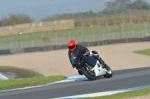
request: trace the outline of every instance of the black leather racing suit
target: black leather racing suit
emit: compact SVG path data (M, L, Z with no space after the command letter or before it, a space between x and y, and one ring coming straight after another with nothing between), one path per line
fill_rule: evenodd
M80 54L90 53L89 52L89 50L87 48L80 45L77 45L75 50L78 50ZM75 65L74 67L71 61L71 53L72 52L68 51L68 56L71 64L74 69Z

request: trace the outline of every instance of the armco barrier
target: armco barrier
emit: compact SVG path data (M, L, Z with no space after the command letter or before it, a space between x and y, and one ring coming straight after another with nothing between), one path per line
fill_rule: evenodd
M86 45L91 46L95 46L104 45L111 44L124 43L137 42L141 42L150 41L150 35L149 37L137 38L130 38L122 39L108 40L101 41L91 42L87 42L88 44ZM81 42L81 44L82 44L82 43Z
M0 55L10 54L23 53L31 52L46 51L54 50L67 49L67 47L68 49L67 44L63 44L65 45L52 45L48 46L36 47L31 47L17 50L13 50L13 51L9 49L5 50L0 50ZM150 41L150 36L146 36L148 37L136 38L128 38L122 39L108 40L101 41L89 42L79 42L78 44L82 45L86 47L93 46L97 46L111 44L124 43L137 42L141 42Z
M46 46L40 47L36 47L24 48L24 52L26 53L27 52L31 52L44 51L57 50L62 49L66 49L67 47L67 45L52 45L50 46Z
M0 55L3 55L12 54L10 49L5 49L7 50L0 50Z

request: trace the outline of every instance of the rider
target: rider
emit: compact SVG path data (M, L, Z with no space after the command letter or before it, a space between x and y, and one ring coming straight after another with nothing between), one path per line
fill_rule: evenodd
M83 74L81 70L79 70L79 68L75 66L72 64L71 59L71 53L75 51L76 50L78 50L80 54L86 55L90 55L90 53L88 49L87 48L77 44L75 40L70 40L68 43L68 49L69 47L68 53L69 59L72 66L74 69L76 67L76 69L77 69L79 74L82 75ZM105 65L105 62L100 58L99 57L98 53L96 51L92 51L92 54L97 57L97 58L101 64Z

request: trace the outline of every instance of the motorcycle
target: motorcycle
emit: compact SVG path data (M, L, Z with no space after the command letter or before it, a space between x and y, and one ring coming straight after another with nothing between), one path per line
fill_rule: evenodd
M76 50L76 52L75 50L72 54L71 52L71 60L73 65L77 68L90 80L96 80L98 77L103 76L106 78L111 78L113 74L113 72L110 67L106 64L104 67L102 63L101 65L99 61L98 60L98 59L95 58L91 55L93 54L88 55L84 55L79 53L80 52Z

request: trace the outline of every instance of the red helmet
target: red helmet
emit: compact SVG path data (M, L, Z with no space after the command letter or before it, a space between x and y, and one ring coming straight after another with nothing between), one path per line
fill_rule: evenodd
M76 41L74 40L70 40L68 43L68 47L71 52L75 52L73 51L75 50L77 45L76 46Z

